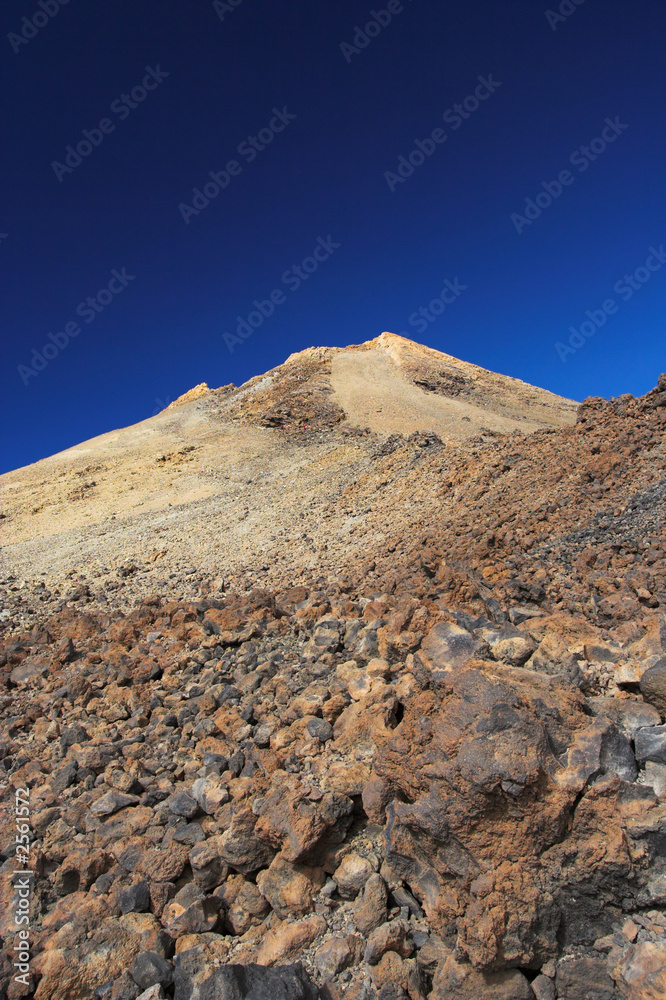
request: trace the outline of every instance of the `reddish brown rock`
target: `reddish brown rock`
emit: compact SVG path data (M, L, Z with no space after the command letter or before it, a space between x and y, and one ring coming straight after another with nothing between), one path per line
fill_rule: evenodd
M275 912L282 918L290 916L303 916L312 910L314 897L324 884L325 876L323 869L294 864L278 854L268 868L257 875L257 887Z
M666 941L646 942L632 946L613 971L613 976L626 1000L661 1000L666 994ZM559 968L558 970L558 988L559 986Z
M259 965L273 966L287 963L304 950L312 945L326 930L326 922L321 916L313 916L294 923L278 922L265 934L257 954L257 961Z
M492 973L484 973L474 970L470 965L458 962L450 956L438 969L433 981L433 989L429 1000L533 1000L534 995L526 978L519 970L514 969Z
M384 879L378 874L371 874L365 883L362 891L357 897L353 910L355 926L363 934L368 935L379 926L387 921L387 909L388 891Z
M496 666L451 673L449 683L413 699L403 721L374 762L377 772L399 795L389 808L387 835L388 862L421 902L433 926L442 930L457 922L459 947L475 967L492 969L543 962L558 951L558 938L580 939L608 928L609 906L619 906L632 889L625 879L636 871L623 827L636 837L634 807L650 810L655 802L647 791L634 799L617 778L601 780L603 731L585 714L583 700L542 675ZM572 852L578 860L563 878L562 859Z

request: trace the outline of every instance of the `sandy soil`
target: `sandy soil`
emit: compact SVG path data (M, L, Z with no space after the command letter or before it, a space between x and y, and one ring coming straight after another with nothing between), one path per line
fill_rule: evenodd
M407 380L386 352L378 350L363 352L338 354L333 357L331 379L334 390L334 400L345 410L348 424L369 428L380 435L396 433L406 435L421 430L431 430L448 439L463 440L483 430L503 432L519 429L529 432L537 429L541 424L534 420L504 417L463 400L450 398L425 391Z

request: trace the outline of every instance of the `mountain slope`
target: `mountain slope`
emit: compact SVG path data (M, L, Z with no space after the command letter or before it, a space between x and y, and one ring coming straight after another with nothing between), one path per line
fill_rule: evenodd
M104 576L104 566L114 568L118 561L162 559L166 550L178 563L193 562L213 570L216 560L225 574L268 550L278 533L292 535L304 517L303 496L317 509L365 481L377 439L392 434L434 433L452 446L483 433L524 432L573 424L576 404L511 378L499 376L389 333L350 348L310 348L291 356L285 363L237 388L231 385L212 391L202 383L158 415L133 426L99 436L35 464L2 476L4 556L13 572L45 574L51 582L75 565ZM343 517L338 526L344 542L348 528Z
M498 997L639 1000L666 996L666 541L666 375L643 398L587 399L579 406L387 334L347 349L310 348L239 388L199 385L157 417L88 442L3 478L6 574L0 579L0 928L0 997L51 1000L287 996L292 1000L494 1000ZM30 903L19 900L16 800L30 790ZM17 987L15 911L30 906L29 983Z

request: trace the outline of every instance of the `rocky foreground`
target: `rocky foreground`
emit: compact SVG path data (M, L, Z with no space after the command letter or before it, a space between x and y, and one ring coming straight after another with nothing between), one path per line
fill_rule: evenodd
M666 572L663 526L666 376L642 399L586 400L575 427L500 440L444 462L437 437L390 438L372 447L396 491L415 481L456 491L455 517L430 517L413 533L385 514L395 537L358 553L337 576L310 571L284 585L225 588L225 573L175 575L167 593L140 564L119 565L114 586L71 575L52 590L32 579L5 578L0 677L0 763L7 785L0 803L2 996L54 1000L264 1000L664 1000L666 989ZM27 984L16 981L18 890L16 790L29 789L30 973Z

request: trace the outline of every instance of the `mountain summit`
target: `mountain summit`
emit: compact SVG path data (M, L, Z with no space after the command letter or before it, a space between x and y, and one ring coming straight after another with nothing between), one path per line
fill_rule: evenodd
M284 363L237 388L232 384L212 391L202 382L157 415L132 426L105 434L3 477L6 557L17 572L30 568L48 576L82 564L99 573L120 559L145 561L166 549L177 560L213 566L224 555L225 573L242 557L266 551L283 530L288 533L307 516L304 508L325 508L337 492L362 491L369 472L369 452L388 437L430 433L454 449L473 439L492 441L497 434L523 434L575 424L577 403L512 378L488 371L388 332L364 343L344 348L312 347L291 355ZM337 521L345 504L336 504L327 516Z
M291 355L283 364L261 376L257 376L228 397L229 404L249 396L244 410L273 423L288 423L309 415L311 422L334 421L367 428L378 434L431 431L453 441L468 438L482 430L535 430L542 427L562 426L575 421L576 403L508 376L500 375L386 331L377 338L344 348L311 347ZM172 406L198 398L210 391L204 383L181 396ZM328 411L326 396L335 407L335 415Z

